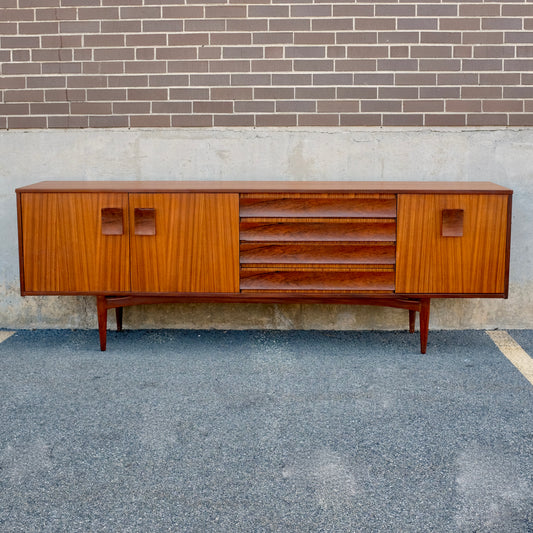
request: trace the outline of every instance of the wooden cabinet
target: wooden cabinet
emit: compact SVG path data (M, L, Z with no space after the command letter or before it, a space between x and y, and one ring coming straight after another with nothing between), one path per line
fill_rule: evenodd
M467 294L488 295L501 295L507 292L507 257L509 214L509 197L505 195L467 194L399 194L398 199L399 212L396 292L410 294L463 295Z
M107 192L81 194L64 192L34 193L20 194L19 207L19 220L22 228L20 248L22 254L21 269L22 291L26 294L71 294L118 293L130 290L130 276L128 222L128 194Z
M106 349L107 310L115 307L120 330L123 306L145 303L178 301L255 302L320 302L390 306L409 310L409 330L414 331L415 312L420 312L421 352L426 350L430 297L507 297L510 247L511 190L491 183L413 182L234 182L44 182L17 189L21 286L21 294L96 294L101 348Z
M239 245L238 208L238 194L171 193L163 194L138 193L130 195L130 225L133 229L131 236L131 291L138 293L234 293L239 291L238 250ZM151 229L147 231L146 218Z

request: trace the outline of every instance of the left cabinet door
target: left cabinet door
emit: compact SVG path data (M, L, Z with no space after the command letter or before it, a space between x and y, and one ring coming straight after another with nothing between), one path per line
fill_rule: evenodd
M19 203L22 244L22 292L26 294L82 294L126 292L130 291L128 194L123 193L33 193L21 193Z

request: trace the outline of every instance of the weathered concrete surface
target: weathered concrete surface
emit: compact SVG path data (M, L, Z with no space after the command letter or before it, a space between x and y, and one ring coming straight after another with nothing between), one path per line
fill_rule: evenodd
M533 323L533 253L530 236L533 225L533 129L372 129L310 129L81 130L53 131L0 131L0 327L13 328L51 327L94 328L96 323L94 298L68 297L19 297L19 288L15 188L43 179L116 180L184 179L403 180L490 180L514 189L510 295L509 300L434 300L431 328L527 328ZM301 305L194 305L143 306L125 310L126 327L243 328L394 329L407 327L405 311L365 307Z

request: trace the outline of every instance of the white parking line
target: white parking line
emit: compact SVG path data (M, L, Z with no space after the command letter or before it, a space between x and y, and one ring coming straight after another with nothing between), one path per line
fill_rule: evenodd
M1 343L6 340L10 337L16 332L13 331L0 331L0 343Z
M507 331L498 330L496 331L487 331L488 334L500 350L509 360L524 376L533 386L533 360L525 350L511 337Z

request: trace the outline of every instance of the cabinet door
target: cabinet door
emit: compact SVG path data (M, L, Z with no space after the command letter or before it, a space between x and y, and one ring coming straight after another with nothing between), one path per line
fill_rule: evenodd
M238 259L239 241L239 217L238 194L224 193L160 193L152 194L136 193L130 195L131 259L132 291L136 292L155 293L218 293L239 292L239 267Z
M95 293L128 291L130 287L129 272L129 245L127 208L127 195L118 193L22 193L21 204L23 291L27 293Z
M398 203L397 268L396 292L404 294L505 294L507 289L507 265L508 214L510 209L510 196L504 195L462 194L399 194Z

